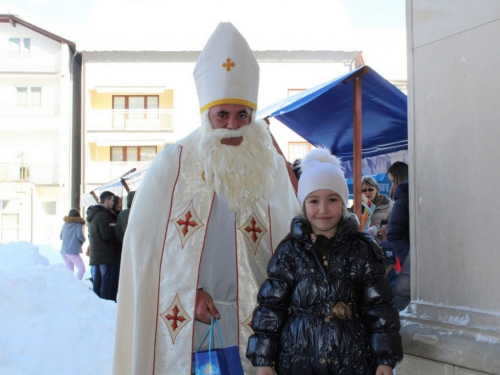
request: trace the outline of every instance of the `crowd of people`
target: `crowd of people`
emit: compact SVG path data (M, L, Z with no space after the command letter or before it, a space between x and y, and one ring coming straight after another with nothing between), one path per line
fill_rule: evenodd
M127 209L121 211L121 199L108 191L101 192L99 204L87 208L86 215L93 289L97 296L118 302L114 365L114 375L153 373L203 374L202 364L192 359L197 352L205 350L212 340L205 341L214 319L218 320L225 347L237 347L243 373L261 375L286 374L356 374L389 375L403 358L399 315L393 292L401 287L402 271L398 274L398 263L405 267L409 262L407 165L395 163L387 172L393 184L390 197L381 194L377 181L369 175L362 180L362 194L375 205L369 232L360 231L360 221L348 208L349 191L339 159L320 147L291 165L276 150L266 122L255 120L260 68L245 39L231 23L220 23L199 56L194 72L202 125L183 139L164 147L149 167L137 192L128 193ZM84 222L79 213L72 210L64 220L62 254L68 267L78 266L82 245L85 241L82 230ZM299 181L295 192L290 173Z
M121 197L115 195L109 191L103 191L99 197L100 201L97 205L89 206L86 212L86 221L82 218L78 209L74 208L69 211L68 215L63 218L64 224L61 231L60 237L62 241L61 254L67 268L72 271L77 268L77 277L81 280L86 270L81 254L83 251L82 247L86 240L84 232L84 226L87 222L87 234L89 242L86 253L89 258L89 264L91 271L91 280L94 292L101 298L116 301L119 281L122 243L127 225L129 212L135 192L131 190L127 197L127 209L122 210Z

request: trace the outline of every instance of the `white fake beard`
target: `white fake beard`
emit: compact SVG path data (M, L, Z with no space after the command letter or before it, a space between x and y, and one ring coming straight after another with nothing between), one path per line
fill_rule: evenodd
M249 213L254 209L254 205L261 200L269 200L274 187L274 178L277 168L272 149L273 147L270 133L266 124L262 121L253 121L249 124L235 130L225 129L213 129L208 117L208 110L202 114L202 133L198 155L204 169L206 182L218 195L226 197L231 211L242 211ZM221 144L221 140L225 138L231 138L243 136L243 142L237 146L233 146Z

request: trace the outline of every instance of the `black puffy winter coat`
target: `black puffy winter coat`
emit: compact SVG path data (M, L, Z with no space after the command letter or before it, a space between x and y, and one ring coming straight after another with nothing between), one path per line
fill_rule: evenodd
M292 220L291 232L279 245L268 266L268 279L262 284L258 296L258 305L253 316L252 326L254 333L249 340L246 354L254 366L275 366L276 373L282 375L333 374L374 375L378 365L387 365L393 367L403 358L398 310L393 306L393 297L389 280L385 277L384 254L377 241L370 236L358 231L358 221L352 218L353 214L347 214L334 238L324 266L322 257L312 240L306 223L303 218L298 217ZM333 306L342 306L339 301L350 307L347 315L340 309L333 313Z
M402 265L404 263L410 250L410 237L409 214L409 188L408 181L405 181L398 184L394 192L394 198L395 202L388 221L386 236L387 241L391 242L394 246L396 251L396 255L400 260Z

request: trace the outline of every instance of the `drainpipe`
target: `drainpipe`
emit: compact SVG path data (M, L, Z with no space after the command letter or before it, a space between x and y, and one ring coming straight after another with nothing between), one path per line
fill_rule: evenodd
M71 66L71 78L73 82L72 93L72 118L71 141L71 151L70 158L71 162L70 169L70 208L75 208L80 207L80 191L82 171L81 154L82 129L81 106L81 93L82 83L81 70L82 58L81 53L75 52L72 57Z

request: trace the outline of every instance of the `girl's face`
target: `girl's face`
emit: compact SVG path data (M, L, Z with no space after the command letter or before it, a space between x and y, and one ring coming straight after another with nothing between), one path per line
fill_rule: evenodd
M306 216L311 225L313 233L316 235L323 235L330 239L332 237L337 233L338 227L343 215L343 204L339 195L331 190L325 189L321 189L313 192L308 195L304 203Z
M376 197L378 192L377 189L372 186L367 184L363 184L362 187L362 193L365 197L371 201L373 201Z

